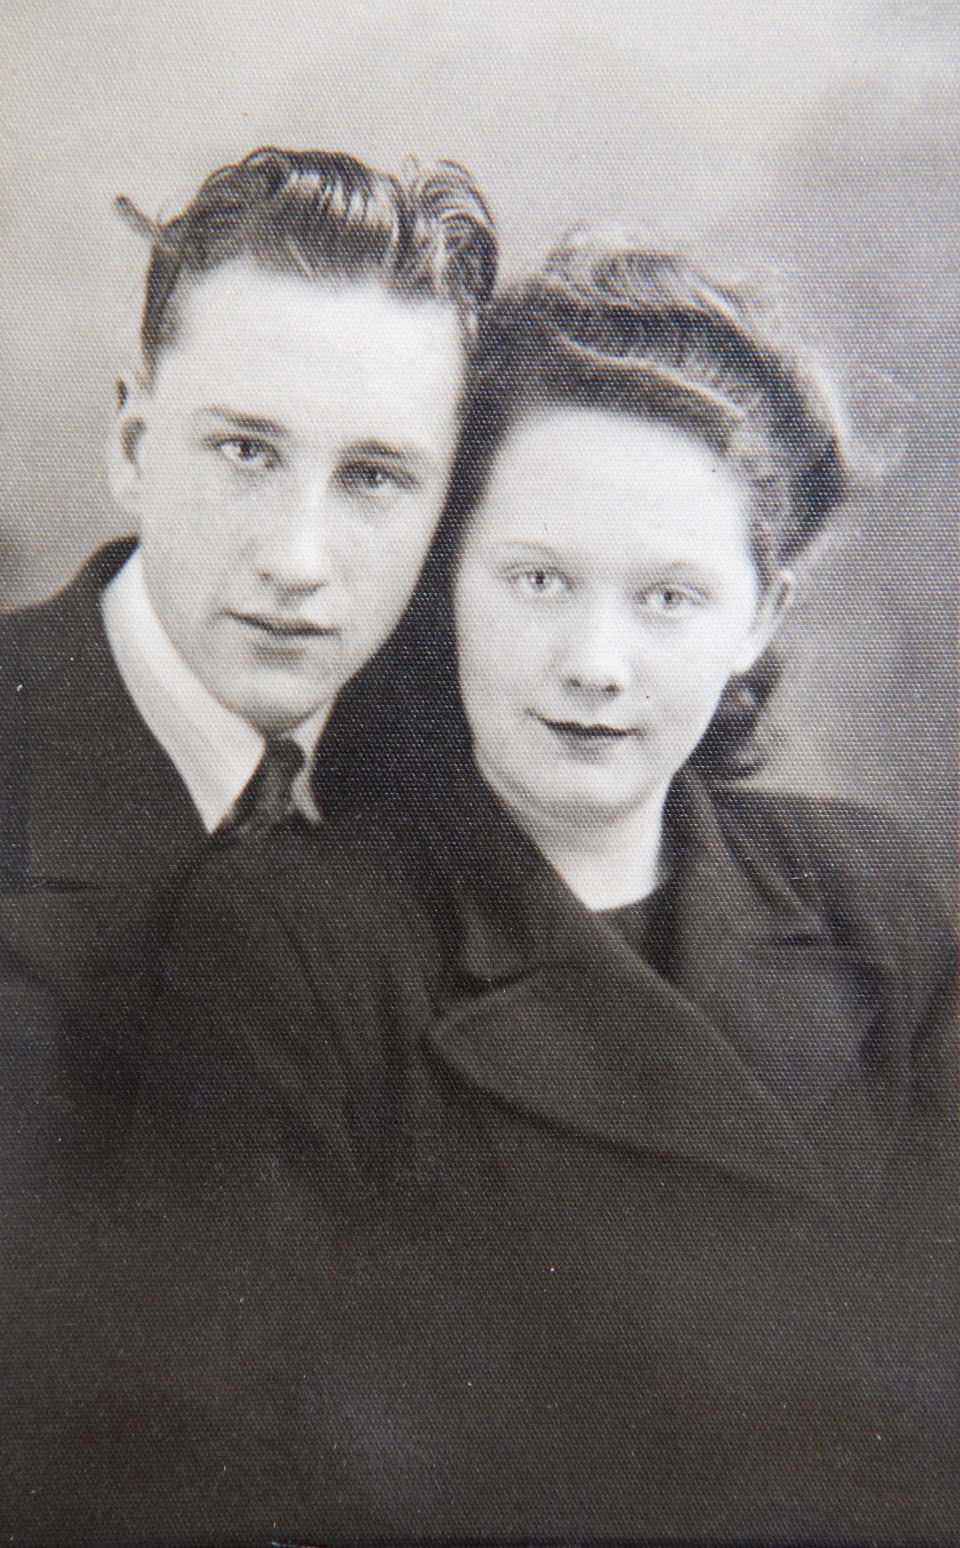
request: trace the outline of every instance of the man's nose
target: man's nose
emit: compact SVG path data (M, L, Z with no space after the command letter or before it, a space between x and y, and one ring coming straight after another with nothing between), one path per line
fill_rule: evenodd
M587 698L606 699L615 697L629 689L633 676L631 645L632 631L623 609L606 598L586 605L570 623L561 654L561 669L566 688Z
M302 491L297 501L281 513L260 533L257 548L257 564L263 578L284 589L300 591L317 589L330 583L334 573L332 520L322 488L312 486Z

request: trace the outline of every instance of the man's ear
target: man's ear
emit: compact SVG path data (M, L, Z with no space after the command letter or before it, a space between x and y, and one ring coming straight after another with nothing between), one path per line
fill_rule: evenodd
M790 607L795 591L795 577L790 569L782 569L767 589L759 604L756 618L746 641L742 659L735 668L736 674L742 674L751 668L771 643Z
M146 424L146 408L147 390L134 378L120 378L116 385L117 406L109 432L107 448L107 468L111 492L118 505L129 514L139 518L140 476L140 457L141 443Z

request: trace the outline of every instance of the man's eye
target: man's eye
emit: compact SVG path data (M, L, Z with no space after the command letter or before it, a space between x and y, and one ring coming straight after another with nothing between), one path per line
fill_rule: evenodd
M416 487L418 479L404 469L375 462L358 461L344 465L339 471L339 480L342 487L348 491L363 496L382 496L398 490L407 490Z
M229 461L237 466L253 470L270 468L276 465L279 459L275 450L270 444L250 436L234 436L219 439L215 444L218 451Z
M540 597L551 597L558 596L567 589L567 582L560 573L543 567L532 567L514 573L512 579L515 586L524 595Z

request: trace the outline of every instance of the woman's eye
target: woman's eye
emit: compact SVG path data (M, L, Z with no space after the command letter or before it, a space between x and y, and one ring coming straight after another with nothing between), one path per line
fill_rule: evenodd
M517 572L511 577L515 585L525 596L550 597L560 595L568 586L563 576L557 572L544 568L534 567Z
M252 470L266 469L276 466L279 459L275 450L270 444L253 437L245 436L234 436L218 440L215 444L217 450L229 461L239 467Z
M359 461L344 465L339 472L339 483L349 492L368 497L382 496L400 490L407 490L416 487L417 481L413 474L401 469L375 462Z
M642 595L641 600L644 605L656 613L674 616L691 611L700 605L701 599L696 593L681 587L666 585L662 585L653 588Z

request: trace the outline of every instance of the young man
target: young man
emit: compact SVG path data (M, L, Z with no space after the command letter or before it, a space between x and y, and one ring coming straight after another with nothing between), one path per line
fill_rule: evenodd
M497 250L489 213L465 171L448 163L402 183L343 155L265 148L211 175L183 214L157 227L119 203L151 240L138 368L122 383L109 457L112 490L140 537L102 549L61 596L3 620L0 637L0 959L6 987L0 1013L10 1036L32 1023L37 996L66 1025L85 1029L60 1047L97 1089L122 1083L138 985L160 909L212 839L281 819L320 820L310 770L337 694L388 637L406 605L440 514L456 440L458 405L473 314L494 283Z

